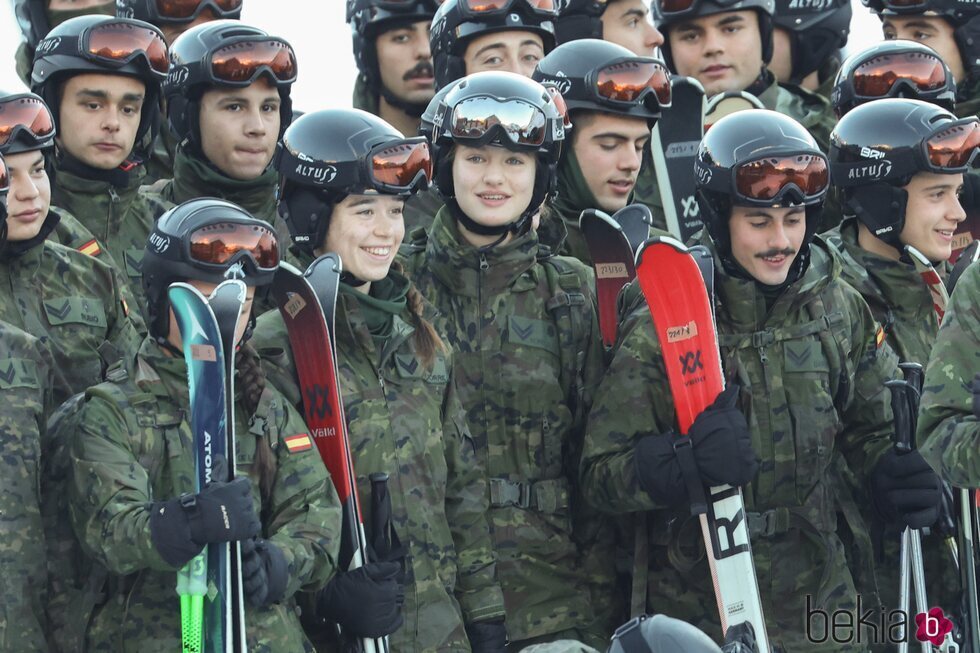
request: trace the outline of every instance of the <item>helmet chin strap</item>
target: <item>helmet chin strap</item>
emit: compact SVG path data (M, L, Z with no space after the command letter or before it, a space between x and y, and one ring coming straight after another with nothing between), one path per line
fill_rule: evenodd
M402 111L413 118L420 118L428 106L428 102L420 103L408 102L398 97L379 82L377 88L378 93L383 97L388 104Z
M466 229L475 234L485 236L499 236L498 240L480 249L490 249L500 244L506 239L507 235L512 233L517 236L526 234L531 228L533 212L529 207L514 221L506 224L494 226L483 225L475 221L463 212L454 198L447 200L446 204L454 218Z

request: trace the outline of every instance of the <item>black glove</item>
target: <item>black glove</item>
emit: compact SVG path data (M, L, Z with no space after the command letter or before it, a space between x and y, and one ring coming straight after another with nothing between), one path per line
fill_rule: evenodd
M973 411L976 418L980 420L980 373L977 373L974 378L972 383L973 401Z
M750 622L746 621L734 625L728 628L725 635L725 641L721 651L724 653L758 653L758 646L756 640L753 626Z
M506 653L507 635L504 619L495 620L466 624L465 628L470 644L472 653Z
M751 445L751 437L745 418L736 406L739 389L738 384L732 384L708 407L697 417L689 430L690 442L701 485L712 486L727 484L735 486L745 485L755 477L759 462ZM675 446L682 442L676 434L646 436L638 442L634 454L637 477L641 485L655 501L671 505L690 500Z
M150 528L151 540L165 562L177 568L182 567L202 550L204 545L248 539L259 534L261 525L252 500L250 479L241 476L228 483L227 462L223 457L216 456L212 470L212 481L196 495L183 495L179 498L150 504Z
M398 562L373 562L348 572L339 572L318 592L317 603L318 615L338 624L347 636L377 638L394 633L403 623L402 608L404 601L404 589L396 579L402 570Z
M288 567L284 554L278 546L262 538L250 538L241 542L242 573L243 587L248 602L255 607L264 608L282 599L289 580Z
M871 485L874 503L881 517L888 522L896 522L914 529L928 527L934 524L938 518L942 497L942 490L939 478L917 450L899 454L895 449L889 448L876 465L871 477Z

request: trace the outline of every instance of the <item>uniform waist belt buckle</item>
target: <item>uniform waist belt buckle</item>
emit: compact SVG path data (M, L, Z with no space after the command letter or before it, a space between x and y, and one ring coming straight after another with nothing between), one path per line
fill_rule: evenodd
M771 537L786 530L788 526L788 516L785 512L778 509L772 509L761 513L747 512L750 536ZM781 515L784 519L779 519Z
M490 493L491 505L496 506L505 506L512 505L524 508L530 507L531 489L528 483L513 482L507 479L497 478L490 478Z
M775 342L775 336L771 329L763 331L752 333L752 342L753 348L765 347L771 345Z

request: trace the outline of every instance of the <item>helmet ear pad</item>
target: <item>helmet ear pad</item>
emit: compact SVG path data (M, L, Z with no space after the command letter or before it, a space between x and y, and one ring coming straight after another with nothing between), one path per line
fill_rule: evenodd
M284 180L282 193L278 203L278 213L286 223L293 241L292 248L307 255L314 255L316 249L322 245L326 237L334 208L344 197L331 192L309 187Z
M843 204L846 211L855 215L861 223L867 227L874 236L891 246L901 250L903 246L900 238L905 222L908 194L904 188L888 183L875 183L845 189Z

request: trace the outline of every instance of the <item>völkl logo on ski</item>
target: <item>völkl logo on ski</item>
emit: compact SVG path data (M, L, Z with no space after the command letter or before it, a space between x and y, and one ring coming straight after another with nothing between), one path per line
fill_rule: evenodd
M705 369L701 360L701 351L699 350L692 352L688 352L678 358L682 368L682 373L686 375L694 374L701 370Z

